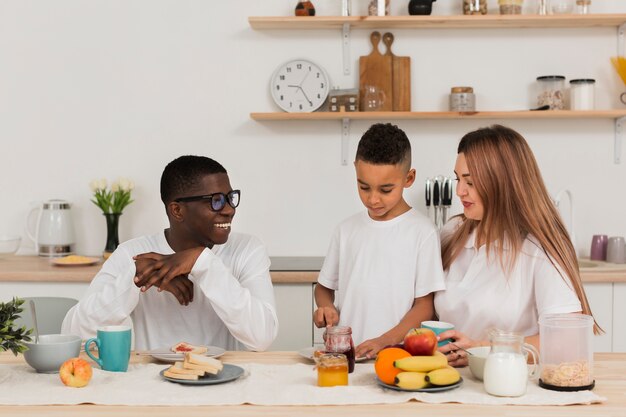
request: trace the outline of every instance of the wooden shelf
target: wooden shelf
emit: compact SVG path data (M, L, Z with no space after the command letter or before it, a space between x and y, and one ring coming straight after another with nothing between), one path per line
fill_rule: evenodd
M323 29L341 29L346 23L352 28L370 29L383 27L391 28L438 29L461 28L574 28L597 27L618 27L626 22L626 14L552 15L543 16L537 15L493 15L410 16L325 16L303 17L290 16L262 17L255 16L247 18L251 27L258 30L277 29L295 29L300 30Z
M579 111L563 110L561 111L482 111L469 113L449 112L324 112L302 113L270 112L262 113L258 112L249 114L251 118L258 121L320 120L377 120L381 119L388 120L410 120L415 119L430 120L453 119L617 119L626 117L626 110L605 110Z

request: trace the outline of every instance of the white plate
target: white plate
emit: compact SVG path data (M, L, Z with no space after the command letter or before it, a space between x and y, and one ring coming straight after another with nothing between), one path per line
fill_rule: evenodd
M392 385L386 384L381 381L376 376L376 382L381 386L385 388L397 391L416 392L438 392L451 390L456 388L460 386L463 382L462 378L456 383L444 386L432 386L424 388L418 389L405 389Z
M317 350L321 350L321 348L312 347L308 347L306 348L300 349L297 353L301 356L311 361L314 361L313 357L313 353ZM355 362L359 363L360 362L364 362L370 359L365 357L355 358Z
M184 354L180 353L175 353L170 350L166 348L162 348L149 351L150 356L159 361L172 363L178 361L182 361L184 358ZM210 357L217 358L221 356L225 353L225 349L219 347L211 346L206 346L208 350L202 355Z

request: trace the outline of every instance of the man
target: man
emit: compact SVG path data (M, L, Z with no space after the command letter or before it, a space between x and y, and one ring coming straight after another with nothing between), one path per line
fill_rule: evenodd
M232 189L226 170L217 162L209 158L197 156L181 156L167 165L161 177L161 199L165 205L170 227L156 235L140 237L121 244L105 263L92 282L84 298L67 313L61 332L77 334L84 338L92 337L100 326L123 324L130 316L134 323L135 349L153 349L173 346L182 340L194 344L219 346L228 350L248 349L253 350L266 350L277 335L278 327L273 291L269 271L270 261L264 246L255 237L231 232L231 223L239 203L240 191Z

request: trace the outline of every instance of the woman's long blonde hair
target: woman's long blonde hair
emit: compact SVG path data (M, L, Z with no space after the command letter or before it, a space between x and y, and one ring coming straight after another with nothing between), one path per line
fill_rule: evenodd
M538 242L550 261L565 280L569 279L581 303L583 314L592 315L590 307L581 281L576 253L563 222L548 193L532 151L523 137L512 129L497 125L467 133L459 142L458 153L464 154L472 181L484 207L484 214L480 221L469 219L462 215L460 227L442 240L442 256L443 266L446 271L461 251L470 235L476 229L476 242L485 242L487 254L494 245L502 269L510 273L515 264L525 238L531 234ZM597 334L602 330L594 320L594 330ZM509 247L508 256L505 256L504 247Z

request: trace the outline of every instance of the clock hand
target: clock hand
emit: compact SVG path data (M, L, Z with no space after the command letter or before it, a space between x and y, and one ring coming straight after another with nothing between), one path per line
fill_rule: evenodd
M306 94L304 90L300 87L299 87L306 100L310 103L311 103L311 101Z
M307 72L302 80L299 85L300 86L302 85L310 73L310 72L311 71Z

